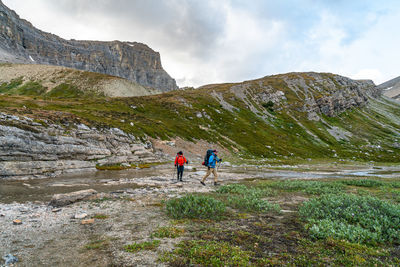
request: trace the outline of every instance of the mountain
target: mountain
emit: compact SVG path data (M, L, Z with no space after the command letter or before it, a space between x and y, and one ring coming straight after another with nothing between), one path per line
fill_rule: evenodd
M126 42L114 41L110 42L65 40L53 34L44 32L36 28L29 22L20 18L16 13L5 6L0 0L0 62L39 64L44 64L62 66L88 71L122 77L146 87L151 87L161 91L168 91L177 89L176 83L161 66L160 54L151 49L147 45L135 42Z
M27 90L18 90L18 95L0 94L0 153L0 176L39 176L86 168L93 169L99 164L137 164L144 161L143 156L155 160L162 160L163 153L175 153L182 149L200 159L207 148L216 148L224 152L224 158L246 162L255 160L258 164L272 162L291 163L312 160L323 161L398 162L400 153L400 105L395 101L380 96L381 90L370 81L358 81L330 73L310 73L281 74L244 82L207 85L197 89L173 91L157 95L124 98L84 97L70 99L26 94ZM6 83L1 86L11 88L14 84Z
M380 88L383 92L384 95L388 97L400 100L400 77L398 77L393 79L379 85L378 88Z

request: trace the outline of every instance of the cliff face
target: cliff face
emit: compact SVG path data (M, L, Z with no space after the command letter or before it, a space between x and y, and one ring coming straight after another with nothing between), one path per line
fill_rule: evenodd
M154 51L145 44L133 42L125 42L115 41L109 42L65 40L55 35L38 30L29 22L20 18L15 12L9 9L0 1L0 61L15 63L22 63L45 64L62 66L117 76L136 82L144 86L155 88L162 91L169 91L177 88L176 82L165 71L162 67L159 53Z

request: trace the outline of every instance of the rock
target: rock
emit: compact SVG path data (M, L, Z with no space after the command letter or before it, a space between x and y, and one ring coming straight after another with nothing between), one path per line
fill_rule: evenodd
M5 266L7 266L11 264L13 264L17 262L18 262L18 258L17 258L11 254L9 254L5 256L4 255L3 259L5 262L4 261Z
M13 224L16 225L21 225L22 223L22 221L18 219L14 220L13 219Z
M0 1L0 16L1 20L0 35L0 41L1 47L4 52L0 54L0 61L18 63L56 65L94 72L103 73L128 79L144 86L154 88L163 91L170 91L178 88L175 80L170 77L166 71L162 68L160 54L156 52L144 44L135 42L126 42L114 41L110 42L88 41L65 40L55 35L40 31L27 21L20 19L18 15L13 11L9 9Z
M63 209L59 208L55 208L51 210L53 211L51 212L55 213L59 212Z
M90 219L86 220L82 220L81 223L83 225L89 224L93 224L94 223L94 219Z
M76 219L83 219L87 217L88 215L85 213L81 213L83 214L75 214L74 217Z
M5 214L1 213L0 216L1 217L5 217Z
M135 163L144 158L154 158L156 155L150 150L146 150L145 147L150 147L151 143L146 144L139 143L131 136L116 128L111 130L107 129L92 129L87 127L85 131L73 128L63 128L58 125L51 124L35 126L25 117L17 117L21 123L21 127L4 126L12 122L15 124L15 116L11 116L1 113L0 120L0 179L4 177L21 178L43 178L65 173L87 171L96 171L96 165L106 164ZM25 183L24 185L31 188L31 184ZM156 161L161 157L157 156ZM3 121L5 125L1 125Z
M89 190L83 190L69 193L65 194L54 194L49 204L50 205L56 207L60 207L68 205L76 202L79 201L87 199L97 194L97 191L96 191L92 189L87 189Z

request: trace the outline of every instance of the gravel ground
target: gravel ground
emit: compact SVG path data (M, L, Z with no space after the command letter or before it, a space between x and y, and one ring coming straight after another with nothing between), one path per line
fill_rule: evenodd
M161 244L156 251L144 251L136 253L125 252L122 246L136 242L149 241L151 233L158 227L168 225L169 220L160 207L161 201L183 193L198 192L207 192L215 188L212 184L212 178L207 180L208 185L204 187L199 182L205 171L187 172L183 179L187 182L177 183L169 176L164 175L130 179L128 178L100 180L104 187L118 185L121 189L107 193L99 193L94 200L82 201L63 207L57 211L46 202L39 201L20 203L0 204L0 257L11 254L17 257L20 261L15 266L162 266L157 260L159 252L167 250L172 250L173 246L182 239L173 239L165 238L161 240ZM247 175L221 172L221 181L247 178ZM83 225L81 220L94 218L94 223ZM85 247L94 244L100 244L100 248L92 249ZM88 214L84 219L74 219L84 214ZM15 225L13 220L20 220L23 224Z

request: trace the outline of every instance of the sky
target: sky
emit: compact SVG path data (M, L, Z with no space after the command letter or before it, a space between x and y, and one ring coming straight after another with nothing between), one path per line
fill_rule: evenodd
M238 82L281 73L310 71L335 73L355 79L370 79L379 84L396 77L400 76L400 36L398 32L400 25L400 1L396 0L209 0L33 0L2 0L4 4L32 23L35 27L67 39L113 41L111 40L132 41L144 43L160 53L163 67L177 82L180 87L187 86L197 87L205 84L227 82Z

